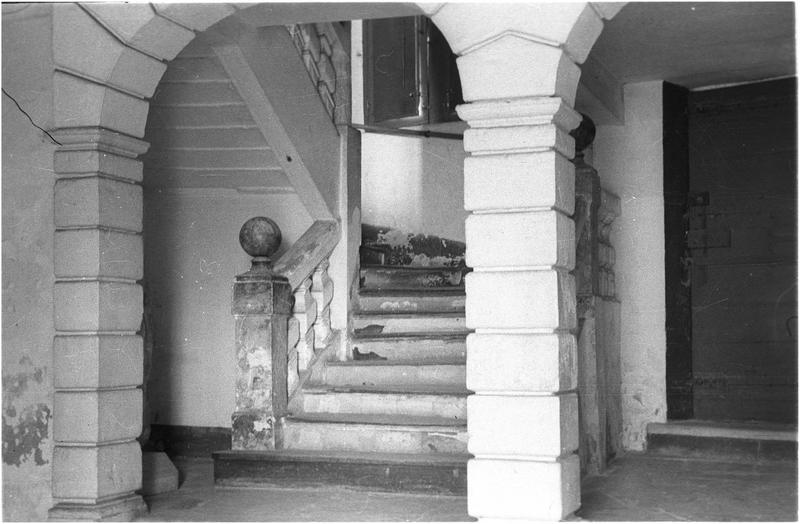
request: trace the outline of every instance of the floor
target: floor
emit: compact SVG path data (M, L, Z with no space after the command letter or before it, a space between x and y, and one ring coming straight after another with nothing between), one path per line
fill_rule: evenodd
M582 486L583 506L571 520L628 521L684 520L699 521L797 521L797 463L748 465L630 454L615 461L604 474L587 480ZM183 476L179 492L147 498L151 511L142 521L431 521L468 521L465 497L373 493L334 488L316 489L271 488L265 489L214 488L212 480L212 461L204 459L177 459L175 463Z

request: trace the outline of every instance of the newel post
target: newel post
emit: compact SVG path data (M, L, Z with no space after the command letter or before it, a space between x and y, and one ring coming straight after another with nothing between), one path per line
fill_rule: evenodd
M276 223L266 217L254 217L243 225L239 235L240 245L253 258L251 270L235 277L232 310L235 320L235 338L237 365L235 411L232 416L232 450L266 450L280 448L276 433L277 422L286 414L288 398L287 371L288 318L291 314L293 302L292 291L288 279L273 272L270 257L280 247L281 233Z

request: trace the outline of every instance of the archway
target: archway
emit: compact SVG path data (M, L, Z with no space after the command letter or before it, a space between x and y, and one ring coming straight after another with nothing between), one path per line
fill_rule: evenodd
M466 103L458 112L471 128L465 135L465 206L472 214L467 220L467 263L476 270L467 281L467 325L477 332L468 339L467 386L476 392L468 404L470 451L476 457L468 467L470 515L489 518L561 518L578 508L579 499L574 351L575 302L574 281L568 273L574 264L574 227L569 217L574 204L573 143L567 132L579 123L572 106L580 72L576 64L583 61L606 20L621 8L620 4L563 4L498 6L457 4L418 7L404 4L384 8L354 4L336 19L426 13L439 27L456 54ZM142 315L142 243L142 164L137 159L148 147L142 140L149 102L166 65L199 32L239 10L234 5L87 5L55 5L53 29L55 110L53 133L60 145L55 154L55 354L56 369L73 370L56 378L53 475L54 518L128 518L142 509L142 499L134 493L141 481L140 451L135 439L141 429L141 339L136 335ZM247 7L247 20L267 24L302 22L306 11L290 4ZM83 366L67 365L78 355L86 359Z

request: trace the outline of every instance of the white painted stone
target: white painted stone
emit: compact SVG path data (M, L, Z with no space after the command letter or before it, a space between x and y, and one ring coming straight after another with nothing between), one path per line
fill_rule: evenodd
M59 390L55 391L54 410L54 439L58 442L81 443L101 443L136 438L142 431L142 390L138 388L129 389L90 391L67 391Z
M604 19L609 20L616 16L621 9L626 5L626 2L592 2L591 4Z
M574 139L565 131L555 125L538 125L534 126L514 126L491 128L479 128L467 129L464 134L464 145L465 151L477 154L491 152L496 154L525 153L533 153L552 148L568 158L572 158L574 154Z
M580 72L578 66L560 49L544 44L528 40L512 34L508 34L456 60L462 85L464 100L468 102L512 98L537 96L548 97L561 97L570 105L574 104Z
M575 229L573 220L562 213L555 211L528 211L522 212L487 214L473 214L467 217L465 225L466 241L466 264L470 267L492 267L551 266L571 270L575 264Z
M143 305L142 287L138 285L124 282L104 281L93 281L69 282L56 282L54 286L54 306L55 328L60 331L138 331L141 324Z
M465 276L467 327L473 329L493 328L498 329L516 328L531 329L574 329L576 325L575 285L573 276L565 272L556 270L530 271L476 271Z
M141 186L122 182L102 177L87 177L74 179L60 179L55 184L55 223L57 228L84 227L95 227L100 226L126 230L137 233L142 231L143 196Z
M467 351L466 384L468 389L484 393L495 391L517 391L524 392L535 391L556 392L574 389L577 385L577 358L575 337L570 334L489 334L478 333L467 336Z
M469 435L469 452L477 456L488 455L512 455L550 457L558 457L572 452L578 449L578 401L575 392L558 395L525 396L491 395L478 394L469 396L467 400L467 420Z
M508 4L486 3L458 3L446 4L431 18L447 38L453 52L460 55L495 38L499 35L509 33L518 34L528 39L548 42L557 47L567 42L574 25L588 4L575 1L574 3L520 3Z
M100 499L131 493L141 488L141 447L137 441L94 447L76 447L56 446L54 450L52 480L52 492L55 499L62 502L95 503Z
M54 341L54 385L55 389L74 388L103 388L137 386L142 383L143 373L143 339L137 335L87 335L85 336L55 336Z
M57 68L77 73L102 84L107 84L143 97L150 97L167 67L165 63L124 45L76 4L55 4L54 9L53 40L53 57Z
M81 151L61 151L54 153L54 170L60 176L66 175L70 176L83 175L91 176L101 174L125 179L136 182L141 182L143 178L143 165L141 161L97 150Z
M347 413L371 415L402 415L428 417L441 417L453 420L466 420L467 414L466 394L453 394L399 393L363 392L348 391L344 392L324 392L306 391L302 398L304 412L311 413Z
M480 458L468 461L468 514L477 518L543 520L555 521L565 517L580 508L580 472L578 456L574 454L552 462L517 460L484 459Z
M121 132L134 137L143 137L148 111L148 103L144 100L104 86L70 75L56 71L53 77L54 87L54 127L59 128L94 127L99 126L107 129Z
M570 215L574 212L574 165L562 155L553 150L539 153L500 155L470 156L464 160L464 190L465 208L469 211L539 207L551 207Z
M586 3L578 18L573 24L568 37L564 45L564 48L577 64L582 64L588 56L590 51L603 29L603 22L599 13Z
M194 32L177 24L157 15L149 4L141 3L88 3L83 6L105 25L105 27L130 46L163 60L172 60L195 36Z
M202 31L226 17L235 12L236 8L231 5L220 3L205 3L201 4L181 3L157 3L153 5L158 14L181 25L198 32Z
M68 230L56 231L54 241L55 277L113 277L140 280L143 276L143 248L141 235L125 233L94 228L90 229Z

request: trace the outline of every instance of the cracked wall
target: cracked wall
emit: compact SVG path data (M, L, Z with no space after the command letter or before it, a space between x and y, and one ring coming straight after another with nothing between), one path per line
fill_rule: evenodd
M3 463L3 520L45 520L51 503L50 490L52 447L52 401L53 275L53 164L54 142L43 130L51 127L52 109L52 27L51 4L3 4L2 9L2 89L2 309Z

